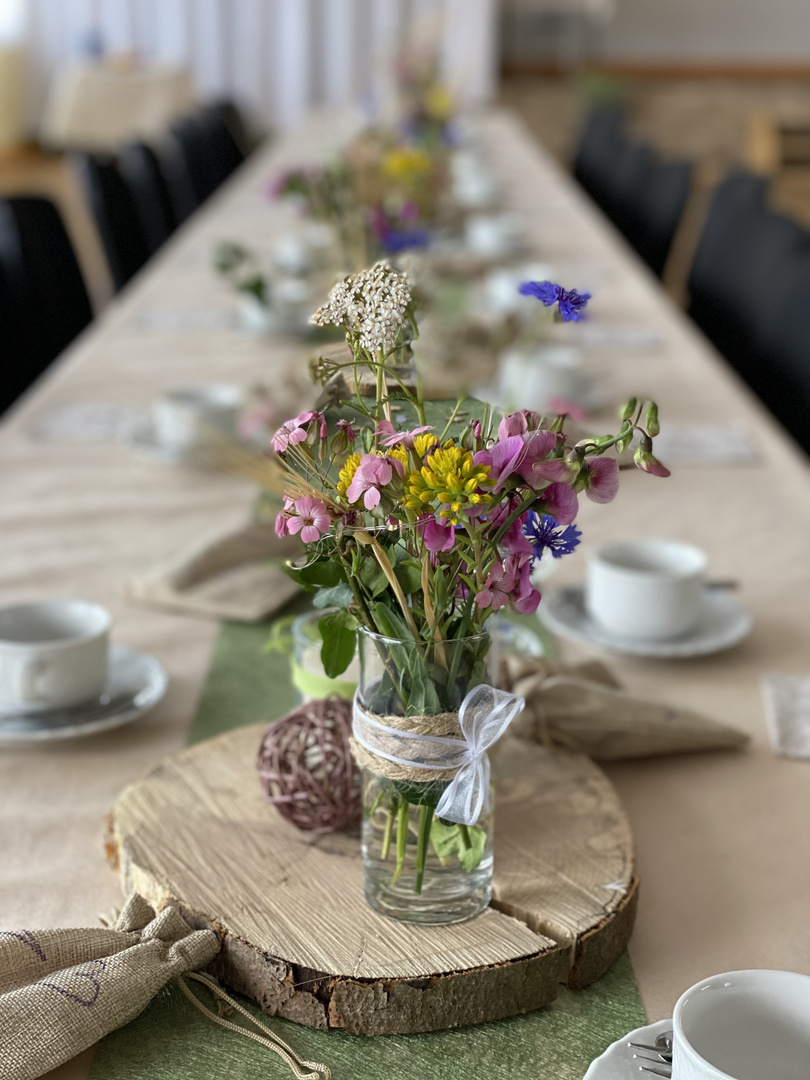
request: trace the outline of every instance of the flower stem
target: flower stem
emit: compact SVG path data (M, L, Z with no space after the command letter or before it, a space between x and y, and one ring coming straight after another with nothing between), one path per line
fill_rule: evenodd
M416 875L414 888L415 894L421 894L423 882L427 851L433 816L431 807L423 803L420 807L419 823L416 858Z
M396 798L393 798L389 806L383 837L381 849L381 861L387 861L390 849L393 831L394 819L398 806Z
M468 826L464 824L458 824L459 833L463 847L469 851L472 847L472 843L469 831Z
M409 810L409 803L404 798L399 806L397 825L397 857L396 868L390 884L395 884L401 874L404 867L407 847Z

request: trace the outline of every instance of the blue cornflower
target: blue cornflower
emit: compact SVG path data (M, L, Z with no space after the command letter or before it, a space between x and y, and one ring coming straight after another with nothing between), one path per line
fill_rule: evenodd
M584 316L584 308L591 297L589 293L579 293L575 290L566 290L559 285L548 281L538 282L528 281L519 286L519 294L537 297L547 308L557 303L563 322L580 321Z
M523 535L529 540L533 548L535 557L540 560L545 550L549 550L554 559L559 559L564 555L572 553L580 543L581 531L573 524L564 528L560 527L553 516L546 514L539 515L531 510L522 528Z
M395 254L408 249L429 246L431 239L431 235L428 229L415 227L415 228L398 230L389 228L381 237L381 243L387 253Z

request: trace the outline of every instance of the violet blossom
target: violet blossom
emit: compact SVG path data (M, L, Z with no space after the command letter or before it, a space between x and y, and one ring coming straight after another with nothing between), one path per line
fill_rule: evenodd
M584 318L584 309L591 297L590 293L580 293L575 290L565 290L562 286L548 281L538 282L529 281L520 285L518 291L523 295L533 296L540 300L545 306L550 307L556 304L564 322L573 321L577 322Z
M619 486L619 468L616 459L608 457L597 457L589 460L587 464L589 475L589 484L585 492L588 498L597 503L608 503L616 496Z
M484 608L491 608L492 611L496 611L505 606L510 602L515 585L514 573L507 572L502 562L496 561L491 568L484 585L475 596L475 603Z
M549 514L540 514L530 511L522 529L524 537L529 544L536 559L540 560L547 550L555 560L573 552L580 542L581 532L574 524L561 528L555 518Z

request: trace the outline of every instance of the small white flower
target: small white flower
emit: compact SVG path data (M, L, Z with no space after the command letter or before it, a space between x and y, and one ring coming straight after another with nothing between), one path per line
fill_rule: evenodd
M395 270L386 262L380 262L371 268L349 276L334 286L329 295L328 301L311 316L310 322L319 325L334 324L358 334L361 347L374 355L381 349L387 353L395 346L399 331L405 321L405 313L411 298L410 286L406 275Z

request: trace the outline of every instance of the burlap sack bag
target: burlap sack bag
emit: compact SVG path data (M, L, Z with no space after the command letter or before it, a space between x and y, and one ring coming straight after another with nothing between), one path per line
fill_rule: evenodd
M135 1019L164 985L176 979L186 996L209 1018L268 1047L285 1060L297 1077L317 1080L330 1074L324 1066L299 1060L294 1052L207 977L192 973L208 964L219 951L219 937L211 930L192 930L176 908L168 907L158 915L139 895L131 896L113 928L0 931L0 1079L5 1080L32 1080L91 1046L107 1034ZM184 976L206 984L214 995L239 1012L262 1033L257 1034L212 1014L184 982Z

